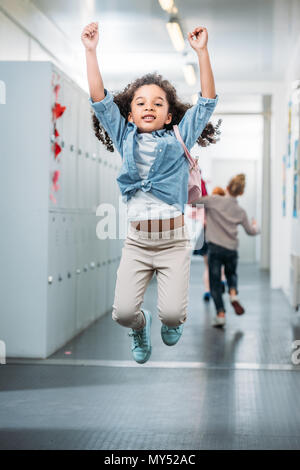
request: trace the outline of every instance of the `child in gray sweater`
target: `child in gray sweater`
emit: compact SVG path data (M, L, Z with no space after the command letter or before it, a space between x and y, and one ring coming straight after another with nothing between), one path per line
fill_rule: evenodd
M238 242L238 225L241 224L248 235L257 235L259 232L255 219L250 225L246 212L238 204L237 197L244 193L245 185L245 174L239 174L230 180L226 192L226 196L215 195L202 197L192 205L203 203L206 210L206 240L208 244L208 254L209 274L210 290L216 307L217 313L214 322L214 326L225 326L225 309L222 297L221 266L224 265L230 298L231 303L236 313L240 316L245 311L238 298L237 280Z

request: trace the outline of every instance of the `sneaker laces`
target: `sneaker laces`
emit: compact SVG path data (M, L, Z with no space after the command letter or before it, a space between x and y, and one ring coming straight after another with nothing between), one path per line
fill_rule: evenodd
M167 333L171 332L180 333L180 325L176 327L168 327L167 331L166 331Z
M144 327L143 329L138 331L132 329L132 331L127 335L133 338L133 349L134 349L138 347L142 347L146 345L146 332Z

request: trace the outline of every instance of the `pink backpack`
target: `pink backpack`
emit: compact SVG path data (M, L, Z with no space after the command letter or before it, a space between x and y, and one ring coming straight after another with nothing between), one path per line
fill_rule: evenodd
M188 187L188 205L195 201L202 196L202 187L201 172L198 166L198 159L193 159L185 145L182 139L177 125L174 125L173 127L175 135L177 139L182 145L186 156L190 164L189 174Z

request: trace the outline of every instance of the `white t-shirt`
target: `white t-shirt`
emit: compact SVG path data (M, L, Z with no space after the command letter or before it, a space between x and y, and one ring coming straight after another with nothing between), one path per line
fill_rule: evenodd
M127 216L129 221L149 220L160 219L167 219L176 217L181 215L181 211L156 197L149 191L145 192L139 189L135 194L127 203ZM134 156L137 168L141 179L147 179L150 168L154 162L155 156L155 149L157 142L157 137L153 136L152 133L137 133L136 138L134 152Z

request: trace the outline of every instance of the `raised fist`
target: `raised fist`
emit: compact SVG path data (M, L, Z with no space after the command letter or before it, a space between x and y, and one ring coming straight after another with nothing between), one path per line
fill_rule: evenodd
M95 50L97 46L99 39L98 22L94 22L89 24L83 29L83 31L81 35L81 39L84 46L87 50Z

